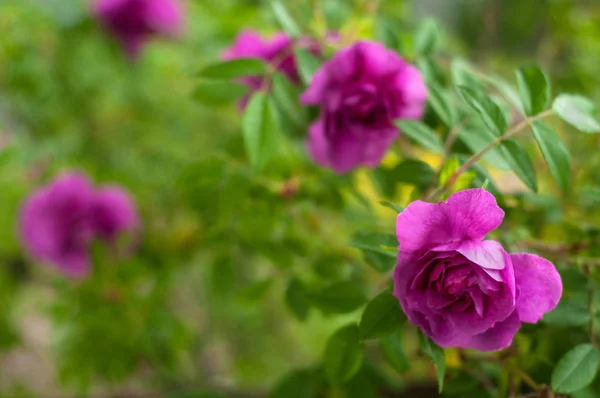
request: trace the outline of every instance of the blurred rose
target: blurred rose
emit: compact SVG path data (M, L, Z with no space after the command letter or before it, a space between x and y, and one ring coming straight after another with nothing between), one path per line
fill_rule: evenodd
M82 277L88 273L90 264L90 245L95 238L110 243L114 242L121 232L135 229L139 223L136 208L129 195L119 187L102 187L96 190L84 174L72 173L60 177L50 184L40 189L28 198L22 208L20 225L22 240L25 247L35 258L53 263L66 273L75 277Z
M264 60L282 73L294 83L299 83L300 80L293 52L294 41L286 33L278 33L268 40L263 39L258 32L250 30L243 30L236 38L232 46L225 50L221 59L228 60L242 58L252 58ZM263 78L260 76L247 76L240 79L241 82L250 88L251 93L260 89L263 84ZM315 54L320 54L320 48L318 42L307 38L301 38L297 43L297 45L310 51ZM245 107L249 96L242 100L241 106Z
M129 56L134 59L139 55L145 43L153 36L176 36L181 32L183 23L183 10L178 0L96 0L94 10L96 16L112 35L117 38Z
M556 306L562 294L561 278L552 263L536 255L525 253L507 254L498 242L484 239L485 235L500 225L505 213L497 206L494 196L482 189L471 189L452 194L447 201L435 204L418 201L411 203L397 218L397 236L400 244L397 265L394 275L394 294L399 300L408 318L438 345L445 347L453 346L488 351L500 350L510 345L522 322L535 323Z
M361 165L372 167L378 166L387 149L398 135L398 130L393 124L394 119L420 119L423 114L428 92L420 72L413 66L407 63L397 54L378 43L368 42L359 42L339 52L322 66L301 98L302 104L319 106L321 109L319 118L309 129L308 150L315 162L322 166L329 167L339 173L347 172Z

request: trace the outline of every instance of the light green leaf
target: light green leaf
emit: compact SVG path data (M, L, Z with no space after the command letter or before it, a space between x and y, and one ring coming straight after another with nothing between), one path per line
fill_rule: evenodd
M372 339L386 336L396 331L402 326L406 319L399 302L389 291L384 291L377 296L367 304L361 318L359 329L361 339Z
M269 97L264 92L258 92L253 95L243 115L242 124L246 152L253 170L259 171L265 167L276 151L278 128L276 117L275 108Z
M445 355L444 351L421 332L419 332L420 344L421 350L432 359L435 366L438 383L439 394L443 391L444 378L446 366L445 361Z
M442 167L440 174L440 181L439 183L441 187L447 184L449 179L457 172L460 167L460 163L456 157L452 157L445 162Z
M453 85L456 87L465 86L476 92L484 92L485 90L484 84L473 69L466 61L459 59L454 59L451 64L451 72Z
M385 234L367 231L358 231L352 235L349 245L350 246L361 249L380 253L393 258L397 258L397 249L398 245L397 238L393 235L389 234Z
M433 82L428 82L429 95L428 99L428 103L440 119L449 127L453 127L456 120L456 110L451 100L448 90Z
M462 97L468 105L478 113L487 128L497 136L502 136L508 127L501 108L492 100L484 94L475 91L467 87L461 87L457 87Z
M227 105L243 97L248 91L247 87L234 82L222 81L205 81L197 84L191 96L197 101L205 105L212 106L220 106Z
M339 385L350 379L353 375L357 373L361 366L364 358L363 348L359 340L359 328L355 325L350 325L340 329L330 337L326 345L323 366L326 374L332 384Z
M401 333L398 331L394 333L380 338L380 344L386 358L390 365L398 372L402 374L408 371L410 367L410 360L403 347L401 337Z
M397 213L401 213L404 209L403 207L387 201L379 201L379 204L385 207L387 207L393 210Z
M300 37L301 31L297 24L291 16L283 4L279 1L273 0L271 3L271 7L275 17L278 23L284 31L294 38Z
M397 29L399 22L388 17L378 16L375 28L376 30L376 40L384 44L388 48L395 51L399 51L401 47L401 43Z
M265 75L268 66L261 60L253 58L240 58L220 62L205 66L198 72L198 76L204 78L220 80L230 80L239 77L248 76Z
M551 379L551 384L554 392L561 393L570 393L585 387L592 382L598 370L599 356L598 350L591 344L581 344L572 349L560 359L553 371Z
M436 20L432 18L427 18L418 27L415 37L415 46L418 53L426 56L435 52L441 44L441 30Z
M532 126L532 130L535 138L552 175L558 186L564 192L568 192L570 186L571 170L570 157L568 152L558 136L549 126L540 122L534 122Z
M421 121L405 120L398 120L394 123L400 130L403 133L419 144L424 148L430 151L438 153L443 153L444 150L444 146L441 140L432 129Z
M355 283L346 281L331 284L310 293L310 301L312 305L326 313L349 313L357 309L365 303L366 299L365 295L361 287Z
M296 278L292 278L287 287L285 294L285 299L286 303L292 312L299 320L303 321L307 319L309 308L310 310L310 300L308 292L304 285Z
M533 116L544 111L548 105L550 97L550 85L548 80L544 73L541 70L534 66L528 66L516 70L517 82L518 89L523 108L527 116Z
M276 103L295 124L303 124L303 109L300 108L299 103L299 93L298 88L293 85L291 81L280 72L276 72L272 74L271 83L271 90L273 94L273 97Z
M475 126L466 128L460 130L459 135L460 140L471 150L473 154L478 153L489 144L493 142L497 137L493 133L482 126L478 128ZM495 167L502 170L509 170L510 166L505 161L501 148L495 147L488 151L482 158Z
M564 121L568 123L580 131L587 133L600 133L600 122L592 114L595 110L595 106L591 101L584 97L576 95L562 94L555 99L552 106L554 113L560 117Z
M537 177L531 160L526 150L516 142L512 140L506 140L501 145L505 159L513 171L524 183L528 187L533 191L537 193Z
M500 95L516 108L520 110L522 109L522 104L519 95L514 87L503 79L497 76L492 76L482 75L482 78L494 88L497 90Z
M299 73L302 80L304 84L308 85L311 83L313 76L317 70L319 70L321 66L321 61L311 53L301 48L294 48L295 59L298 66Z

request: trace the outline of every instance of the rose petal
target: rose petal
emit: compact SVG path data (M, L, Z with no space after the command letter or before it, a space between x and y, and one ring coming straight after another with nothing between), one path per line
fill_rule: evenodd
M422 250L465 240L473 240L477 241L483 239L487 233L496 228L502 221L504 213L497 205L494 197L487 191L477 188L462 191L451 195L448 201L435 204L418 201L412 202L397 218L396 231L401 250L408 251Z
M514 312L504 320L495 324L493 327L483 333L473 336L464 338L457 346L464 348L469 348L484 351L496 351L504 349L511 345L514 336L521 326L521 322L516 311L512 311Z
M541 319L544 314L555 308L561 297L562 293L562 284L560 276L553 264L549 261L543 258L533 254L523 253L510 254L513 264L516 284L519 289L519 297L516 304L517 311L521 321L531 323L535 323Z
M129 194L120 188L112 186L108 186L101 189L97 192L93 202L91 214L91 221L94 232L107 239L114 239L120 232L133 229L139 224L136 208Z

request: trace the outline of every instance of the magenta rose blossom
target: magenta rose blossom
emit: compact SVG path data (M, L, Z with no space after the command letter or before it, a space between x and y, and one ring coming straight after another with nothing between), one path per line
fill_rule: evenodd
M310 85L301 97L302 104L320 106L320 117L310 128L307 144L309 153L316 163L322 166L331 168L340 174L362 165L373 167L378 166L387 149L398 135L398 129L392 124L395 119L420 119L423 115L428 92L423 79L417 68L407 63L396 53L385 48L382 44L370 42L359 42L339 52L316 72Z
M83 174L73 173L59 177L52 183L38 190L26 200L21 213L21 235L24 246L35 258L55 264L64 272L74 277L83 277L88 273L90 264L90 243L97 238L109 243L114 242L121 232L134 230L138 225L138 216L134 203L126 192L116 187L102 187L97 190Z
M257 32L250 30L243 30L236 38L232 46L225 50L221 59L228 60L243 58L253 58L263 60L270 64L282 73L294 83L299 83L300 80L293 52L293 47L294 43L291 37L284 33L278 33L266 41ZM260 89L263 84L263 78L260 76L245 76L239 81L250 88L251 93ZM320 49L319 45L316 41L306 38L301 38L297 43L297 45L308 50L314 54L320 54ZM241 107L245 107L249 97L242 99Z
M398 263L394 273L394 292L408 318L437 344L443 347L458 347L489 351L500 350L510 345L522 322L535 323L556 306L562 294L561 278L552 263L536 255L527 253L507 254L499 243L491 240L483 240L486 234L500 225L505 214L497 205L494 196L482 189L469 189L451 195L447 201L435 204L419 201L412 202L397 218L396 230L399 246Z
M96 0L94 11L95 15L102 23L120 42L128 55L132 58L139 56L143 46L152 36L176 36L181 32L183 23L183 13L182 8L178 0Z

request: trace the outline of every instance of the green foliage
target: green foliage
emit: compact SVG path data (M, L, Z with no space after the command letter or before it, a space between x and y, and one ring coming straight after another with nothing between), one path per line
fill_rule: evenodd
M401 132L405 134L424 148L433 152L443 153L443 144L435 132L422 122L416 121L400 120L395 123Z
M244 136L244 142L251 166L256 171L262 170L272 158L277 148L277 124L276 113L273 102L269 96L263 93L256 93L252 97L244 114L242 125Z
M521 68L516 71L517 81L519 91L519 95L521 99L523 108L527 116L534 116L546 110L550 97L550 86L547 78L544 73L534 66L530 66Z
M584 133L600 133L600 123L593 115L595 108L594 104L584 97L576 95L560 94L554 101L552 107L553 111L563 120Z
M571 350L557 363L552 375L552 388L558 393L570 393L585 387L591 383L598 371L599 357L598 349L590 344L582 344L575 347Z
M431 358L434 364L436 371L438 383L438 387L440 394L443 390L445 373L446 371L445 354L443 350L432 342L428 337L421 333L419 333L420 346L422 351Z
M267 69L266 64L261 60L250 58L240 58L216 63L203 67L198 73L199 77L210 79L229 80L239 77L257 75L261 76L265 74Z
M359 341L359 328L355 325L348 325L335 332L328 340L325 350L323 365L326 374L331 383L336 384L340 384L350 379L361 367L364 357L363 347Z
M398 299L393 296L390 291L384 291L369 302L366 306L361 318L359 326L360 336L362 340L384 337L393 333L401 327L406 318L399 304Z

